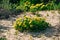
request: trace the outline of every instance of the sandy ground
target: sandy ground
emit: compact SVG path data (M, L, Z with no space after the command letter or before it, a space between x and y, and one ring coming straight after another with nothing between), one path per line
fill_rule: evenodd
M24 33L16 31L13 27L12 25L14 21L16 18L12 18L8 20L0 20L0 37L6 37L7 39L8 40L60 40L60 14L59 13L60 11L39 11L41 12L36 12L37 15L37 13L43 17L45 17L47 22L49 22L51 25L51 27L46 29L46 30L39 32L22 32ZM30 12L25 15L34 16L30 14L32 13L31 12ZM23 14L22 14L20 15L16 16L19 17L23 16Z

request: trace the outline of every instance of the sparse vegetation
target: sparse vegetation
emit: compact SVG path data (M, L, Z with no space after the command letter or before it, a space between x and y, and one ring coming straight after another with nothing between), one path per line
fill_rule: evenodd
M38 0L22 0L24 1L20 0L14 0L16 1L12 0L1 0L0 7L8 10L14 9L19 10L26 11L30 11L34 12L34 11L47 10L60 10L60 2L56 0L45 0L47 1L43 0L44 1L40 0L36 1ZM58 2L58 3L57 4L57 2Z
M1 36L0 40L55 40L56 37L56 40L59 40L60 34L59 35L60 32L59 27L60 29L59 25L60 27L60 0L0 0L0 38Z
M17 6L16 9L19 9L25 11L29 11L33 12L43 10L60 10L60 6L59 8L60 4L59 2L58 4L54 2L56 2L56 0L49 0L51 1L47 0L49 1L46 3L44 3L44 0L43 1L39 0L38 1L38 2L35 0L31 1L30 0L26 1L28 0L22 0L24 1L21 0L20 3L21 4ZM35 2L36 1L36 4Z
M25 17L16 19L16 22L14 23L14 27L16 30L25 31L25 30L28 31L40 31L46 29L48 26L49 28L49 23L45 22L45 19L41 17L36 17L38 16L34 17L24 16Z

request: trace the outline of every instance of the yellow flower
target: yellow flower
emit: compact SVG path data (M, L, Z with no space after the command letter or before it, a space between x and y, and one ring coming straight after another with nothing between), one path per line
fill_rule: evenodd
M41 5L39 4L34 5L37 7L38 7Z
M46 8L48 5L49 4L46 4Z
M30 25L31 28L33 25Z
M29 24L33 21L31 20L30 20Z
M41 19L38 17L33 18L38 21Z
M22 19L23 18L17 18L16 21L18 21Z
M30 2L26 1L25 4L30 4Z
M40 5L43 5L43 3L40 3Z
M15 28L17 26L15 21L13 25Z
M21 21L19 24L19 27L22 23Z
M42 8L46 5L42 5L41 8Z
M36 7L37 6L31 6L30 9L32 9Z

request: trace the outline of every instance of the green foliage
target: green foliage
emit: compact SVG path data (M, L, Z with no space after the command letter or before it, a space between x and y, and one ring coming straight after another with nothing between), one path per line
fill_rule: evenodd
M53 10L54 9L54 5L53 1L47 4L46 5L47 9L49 10Z
M28 11L29 7L30 7L30 2L27 1L25 3L24 1L20 3L20 5L18 7L16 7L16 9L21 9L22 11ZM23 3L24 2L24 3Z
M42 0L37 0L39 1L35 0L22 0L24 1L20 0L20 5L15 8L18 9L19 9L23 11L29 11L33 12L41 10L57 10L59 7L59 5L55 4L55 1L57 0L49 0L48 3L43 3L46 1Z
M46 8L46 6L42 3L34 5L32 5L30 7L30 11L35 12L33 11L45 10Z
M11 4L9 4L9 0L2 0L1 5L0 3L0 7L1 7L5 9L11 9Z
M0 4L0 8L2 8L8 10L14 9L17 5L15 4L11 4L9 1L11 0L2 0Z
M48 24L45 20L45 18L35 16L37 17L34 17L24 16L23 18L19 18L15 21L14 25L13 25L16 30L23 31L40 31L46 29L48 26L49 28L49 22Z
M7 39L3 37L3 39L1 36L0 40L7 40Z
M57 1L57 0L39 0L37 1L37 0L0 0L0 7L8 10L10 10L10 9L22 10L22 11L32 11L32 12L35 12L35 11L40 11L40 10L59 10L60 9L60 1L59 0ZM31 8L31 7L33 7ZM43 4L42 3L43 3ZM42 4L42 5L41 4Z
M58 10L60 10L60 2L57 6Z

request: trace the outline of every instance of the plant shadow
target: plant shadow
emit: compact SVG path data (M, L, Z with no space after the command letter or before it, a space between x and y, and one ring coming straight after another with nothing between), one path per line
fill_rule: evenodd
M55 36L55 37L59 37L60 35L60 22L58 23L54 26L53 26L49 24L50 26L45 30L38 32L26 32L26 35L29 34L33 37L40 37L44 35L46 37L50 37L48 38ZM60 21L60 14L58 17Z
M32 36L33 37L40 37L44 35L44 36L49 37L54 37L52 36L58 37L60 34L60 24L57 24L57 25L53 27L54 26L51 26L45 30L38 32L22 32L25 33L27 35L28 34ZM59 28L54 28L57 27Z
M0 33L2 33L11 29L11 27L7 27L2 25L0 25Z
M0 8L0 19L9 19L11 17L16 17L16 16L21 14L22 12L23 14L23 11L14 9L10 10L5 10L7 9Z

